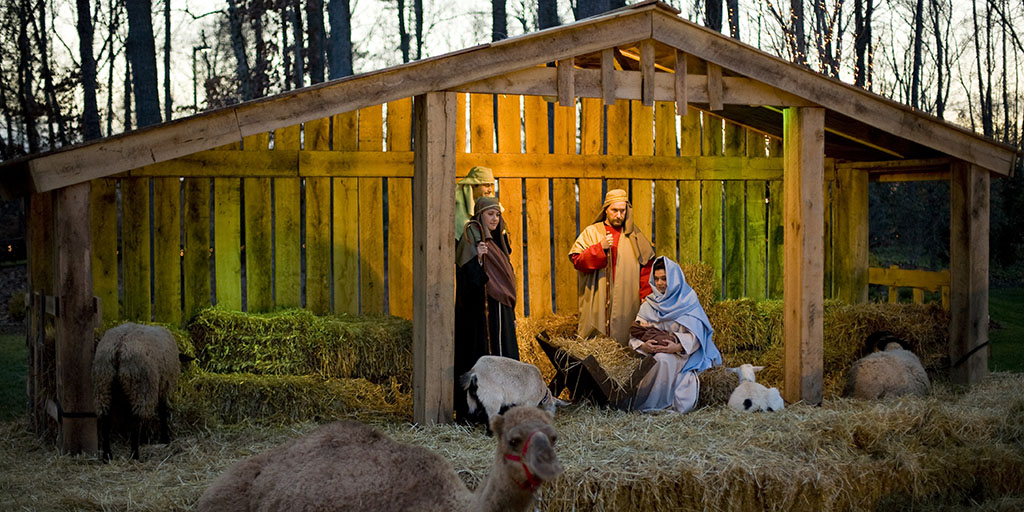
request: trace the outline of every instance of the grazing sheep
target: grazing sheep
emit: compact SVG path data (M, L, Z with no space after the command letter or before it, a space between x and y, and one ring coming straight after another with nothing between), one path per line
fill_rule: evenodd
M891 335L881 338L887 342L884 351L872 353L856 361L849 370L843 396L865 399L873 399L906 395L924 396L930 392L930 381L917 356L908 350L903 349L897 338Z
M553 449L557 436L550 415L538 407L513 407L493 420L491 426L497 437L497 448L489 474L474 492L469 491L456 472L441 456L421 447L398 443L370 427L354 421L332 423L321 427L305 436L235 464L208 488L196 505L198 511L220 512L313 510L320 511L525 511L531 508L535 492L542 483L553 479L564 471Z
M739 376L739 383L729 398L728 406L735 410L749 412L766 411L770 412L783 409L785 405L777 388L767 388L755 381L755 373L763 369L763 366L753 366L749 364L744 364L737 368L726 368Z
M113 416L124 416L130 430L131 458L139 460L139 439L143 421L158 416L160 425L160 441L167 444L170 439L168 420L168 400L173 392L181 369L182 356L171 332L163 327L126 323L106 331L96 348L92 366L92 379L103 461L109 461L112 457L110 443Z
M554 415L556 407L569 404L553 396L546 385L538 368L534 365L509 358L489 355L480 357L470 371L461 376L460 383L467 394L468 411L472 417L486 415L488 424L505 408L517 405L535 405Z

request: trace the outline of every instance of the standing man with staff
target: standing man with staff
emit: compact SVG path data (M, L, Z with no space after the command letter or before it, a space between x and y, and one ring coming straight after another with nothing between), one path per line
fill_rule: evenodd
M626 191L619 189L608 190L600 212L593 224L582 230L568 255L579 273L578 289L579 319L577 335L591 337L598 334L607 335L626 347L630 338L629 329L635 318L642 299L650 293L649 277L654 257L654 249L648 238L635 227L632 211Z

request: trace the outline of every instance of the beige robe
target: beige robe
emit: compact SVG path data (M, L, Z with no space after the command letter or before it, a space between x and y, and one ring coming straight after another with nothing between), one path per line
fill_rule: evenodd
M619 237L614 275L614 279L611 283L610 319L607 323L611 333L606 332L606 293L607 272L605 267L590 273L578 272L578 304L580 315L577 334L583 337L589 337L599 334L606 334L625 346L630 339L629 328L635 318L640 306L639 294L641 266L647 262L641 262L641 253L649 252L633 247L633 243L624 231ZM598 222L585 228L576 240L570 254L580 254L592 245L600 243L607 236L604 222ZM644 254L649 259L650 255Z

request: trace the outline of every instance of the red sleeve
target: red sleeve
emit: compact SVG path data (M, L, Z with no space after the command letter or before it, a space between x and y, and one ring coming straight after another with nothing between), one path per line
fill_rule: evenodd
M588 273L606 267L607 263L607 256L601 244L599 243L591 246L581 253L576 253L570 254L570 258L578 271Z
M639 296L641 303L652 291L649 280L652 271L653 263L656 258L652 258L648 263L641 268L640 275L640 281Z

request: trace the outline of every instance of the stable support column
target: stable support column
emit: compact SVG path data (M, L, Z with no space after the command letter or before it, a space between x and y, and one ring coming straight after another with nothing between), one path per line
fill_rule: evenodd
M85 182L59 189L54 194L55 269L54 291L57 298L56 339L57 398L60 408L60 447L63 453L75 454L97 452L98 443L91 371L94 349L94 329L97 317L96 303L93 298L92 283L90 231L90 182Z
M851 304L864 303L868 302L868 258L869 226L868 173L862 170L846 167L837 170L835 210L839 213L835 217L835 269L833 273L835 284L835 297Z
M990 174L982 168L960 161L951 164L950 177L951 202L950 207L950 319L949 354L951 366L951 379L955 382L965 384L977 383L988 374L988 325L989 214Z
M787 108L784 112L784 211L783 215L784 233L784 379L783 396L788 403L801 400L811 404L821 404L823 384L824 212L823 180L824 164L824 109L819 107Z
M421 424L449 423L453 420L454 350L454 298L455 282L454 247L454 220L456 129L456 93L440 92L416 96L414 101L415 119L413 200L413 332L414 371L413 375L414 421Z

